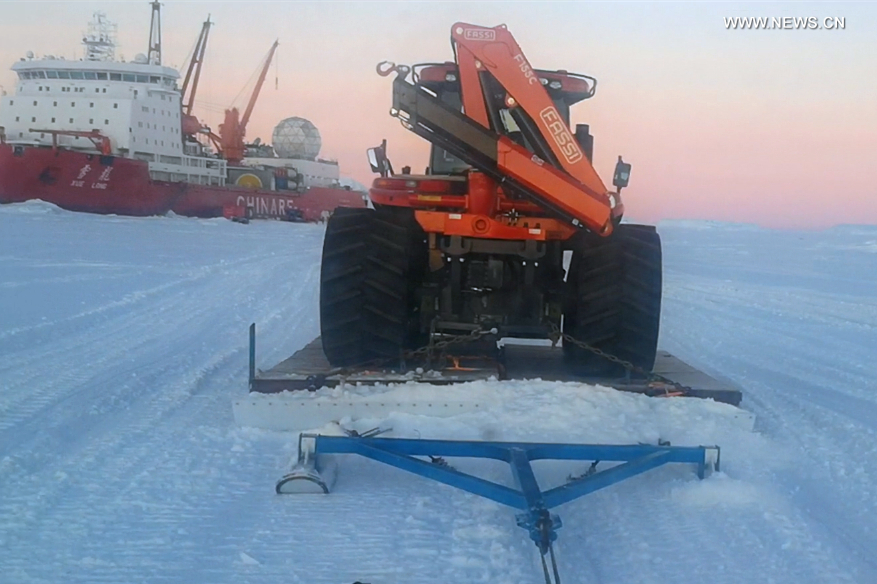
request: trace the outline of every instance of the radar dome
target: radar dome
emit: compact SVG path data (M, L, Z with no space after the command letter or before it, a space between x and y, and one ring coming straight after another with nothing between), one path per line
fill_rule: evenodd
M275 126L272 137L274 150L280 158L293 158L309 160L315 160L320 151L321 145L321 137L317 128L308 120L297 117L291 117L283 120Z

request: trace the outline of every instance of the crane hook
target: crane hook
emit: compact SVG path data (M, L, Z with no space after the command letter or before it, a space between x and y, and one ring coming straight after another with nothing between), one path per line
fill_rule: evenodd
M390 61L381 61L376 67L377 72L379 76L385 77L397 70L396 64Z
M376 70L379 75L385 77L394 72L396 72L399 77L403 78L407 76L411 70L411 67L404 65L398 65L390 61L383 61L376 66Z

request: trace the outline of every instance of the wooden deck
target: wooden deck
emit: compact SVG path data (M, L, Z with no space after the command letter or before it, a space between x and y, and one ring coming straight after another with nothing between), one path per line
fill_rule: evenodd
M317 339L267 371L258 371L250 390L259 393L276 393L284 391L310 390L342 384L382 384L414 381L440 385L490 379L541 379L549 381L562 381L604 385L625 391L655 395L663 393L666 389L659 384L652 384L643 379L625 379L582 377L572 374L564 363L561 348L541 345L508 344L492 358L477 355L461 356L458 366L437 370L422 370L422 365L410 363L407 372L378 369L357 369L347 370L332 368L323 353L321 341ZM653 371L675 382L691 388L688 394L693 397L707 398L737 406L743 400L740 389L721 382L664 351L659 351ZM422 372L416 372L419 365Z

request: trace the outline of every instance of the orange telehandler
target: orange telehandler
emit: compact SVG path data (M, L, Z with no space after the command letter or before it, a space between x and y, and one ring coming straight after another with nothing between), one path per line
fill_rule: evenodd
M374 209L340 209L329 219L323 247L320 299L322 347L331 365L338 367L397 360L438 340L472 336L564 339L566 363L584 375L620 375L633 367L650 371L655 361L661 305L661 245L655 227L621 223L623 208L619 192L628 184L630 166L619 157L613 180L616 191L608 190L592 165L593 139L586 124L570 129L570 106L595 95L596 79L585 75L533 68L505 25L489 28L457 22L451 32L456 62L403 66L385 62L377 66L381 75L394 73L392 114L408 129L432 143L430 162L424 174L394 174L384 145L368 151L373 170L380 173L369 192Z

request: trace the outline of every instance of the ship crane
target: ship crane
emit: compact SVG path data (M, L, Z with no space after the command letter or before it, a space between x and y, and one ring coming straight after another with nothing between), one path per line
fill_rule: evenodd
M231 165L237 165L242 162L245 148L244 139L247 125L264 82L271 62L278 46L280 41L275 40L262 66L259 76L242 117L240 116L238 108L234 107L225 111L225 118L219 129L221 148L225 158Z
M90 140L101 155L108 156L112 155L112 149L110 139L98 130L85 131L71 130L63 130L40 128L29 128L27 132L34 133L48 134L52 136L53 144L53 150L57 151L59 147L58 136L70 136L76 138L86 138Z
M210 128L202 124L192 113L205 54L209 32L212 23L209 14L207 19L203 24L185 76L181 92L183 104L182 109L182 131L185 136L194 136L198 134L204 134L212 141L217 150L221 155L222 151L219 136L212 132Z
M192 111L199 81L204 58L210 26L213 24L210 20L210 14L207 19L202 25L202 29L196 42L195 48L185 76L181 92L183 99L183 112L184 116L192 116Z

